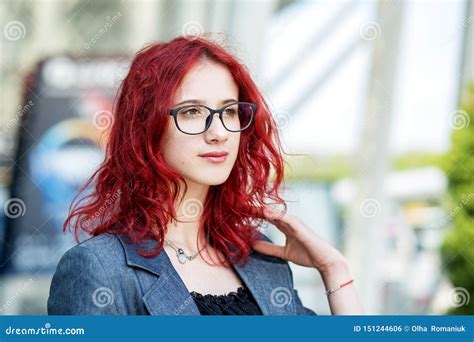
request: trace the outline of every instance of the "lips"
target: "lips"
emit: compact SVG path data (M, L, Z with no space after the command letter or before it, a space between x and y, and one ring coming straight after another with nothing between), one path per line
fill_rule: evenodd
M217 152L212 152L201 154L199 155L202 157L223 157L228 155L228 153L223 151L215 151Z
M199 156L201 157L207 161L211 163L221 163L225 161L227 157L228 153L223 151L213 151L215 152L210 152L202 154Z

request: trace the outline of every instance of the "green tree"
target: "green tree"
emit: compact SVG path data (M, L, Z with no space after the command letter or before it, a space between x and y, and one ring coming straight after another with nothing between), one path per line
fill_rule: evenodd
M453 305L447 314L463 315L474 314L474 82L467 89L463 97L461 109L453 114L450 121L453 128L452 135L452 146L445 159L444 167L448 180L449 194L452 201L452 207L449 215L452 219L452 225L447 232L441 248L441 254L445 272L456 290L451 293L451 301Z

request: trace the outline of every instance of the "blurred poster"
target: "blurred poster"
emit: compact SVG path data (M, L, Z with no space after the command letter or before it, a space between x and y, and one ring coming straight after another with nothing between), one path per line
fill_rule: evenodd
M27 111L23 117L18 134L18 141L11 195L6 210L7 217L2 266L2 273L32 273L53 272L63 253L76 243L72 233L63 233L62 228L68 213L71 202L82 185L98 167L103 160L108 130L113 122L112 109L114 98L120 82L125 75L129 63L129 59L108 57L88 58L55 57L44 60L30 76L25 84L24 103ZM81 240L87 236L80 235Z

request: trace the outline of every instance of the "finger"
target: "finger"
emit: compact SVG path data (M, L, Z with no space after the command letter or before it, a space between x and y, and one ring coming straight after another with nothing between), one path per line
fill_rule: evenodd
M296 230L295 228L286 223L282 221L276 220L272 221L270 221L276 228L284 234L287 238L291 237L295 234Z
M301 225L299 221L298 221L296 217L290 214L285 210L280 210L273 208L269 207L265 207L264 212L265 217L269 220L272 221L278 221L283 222L291 226L297 226Z
M284 211L278 211L270 209L269 210L265 209L264 212L268 221L275 225L278 229L284 233L285 235L290 236L294 234L296 230L300 229L301 225L292 215L288 214Z
M265 241L260 241L260 240L255 242L252 246L253 249L258 252L264 254L277 257L282 258L283 256L284 247Z
M264 211L263 211L266 218L270 220L283 220L287 212L287 211L286 207L283 211L267 205L267 206L264 207Z

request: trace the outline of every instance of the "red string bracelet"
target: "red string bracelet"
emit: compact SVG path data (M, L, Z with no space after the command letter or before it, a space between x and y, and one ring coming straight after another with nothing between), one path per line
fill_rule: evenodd
M342 284L336 288L330 289L325 292L326 294L327 295L328 295L348 285L354 282L353 278L352 280L346 282Z

